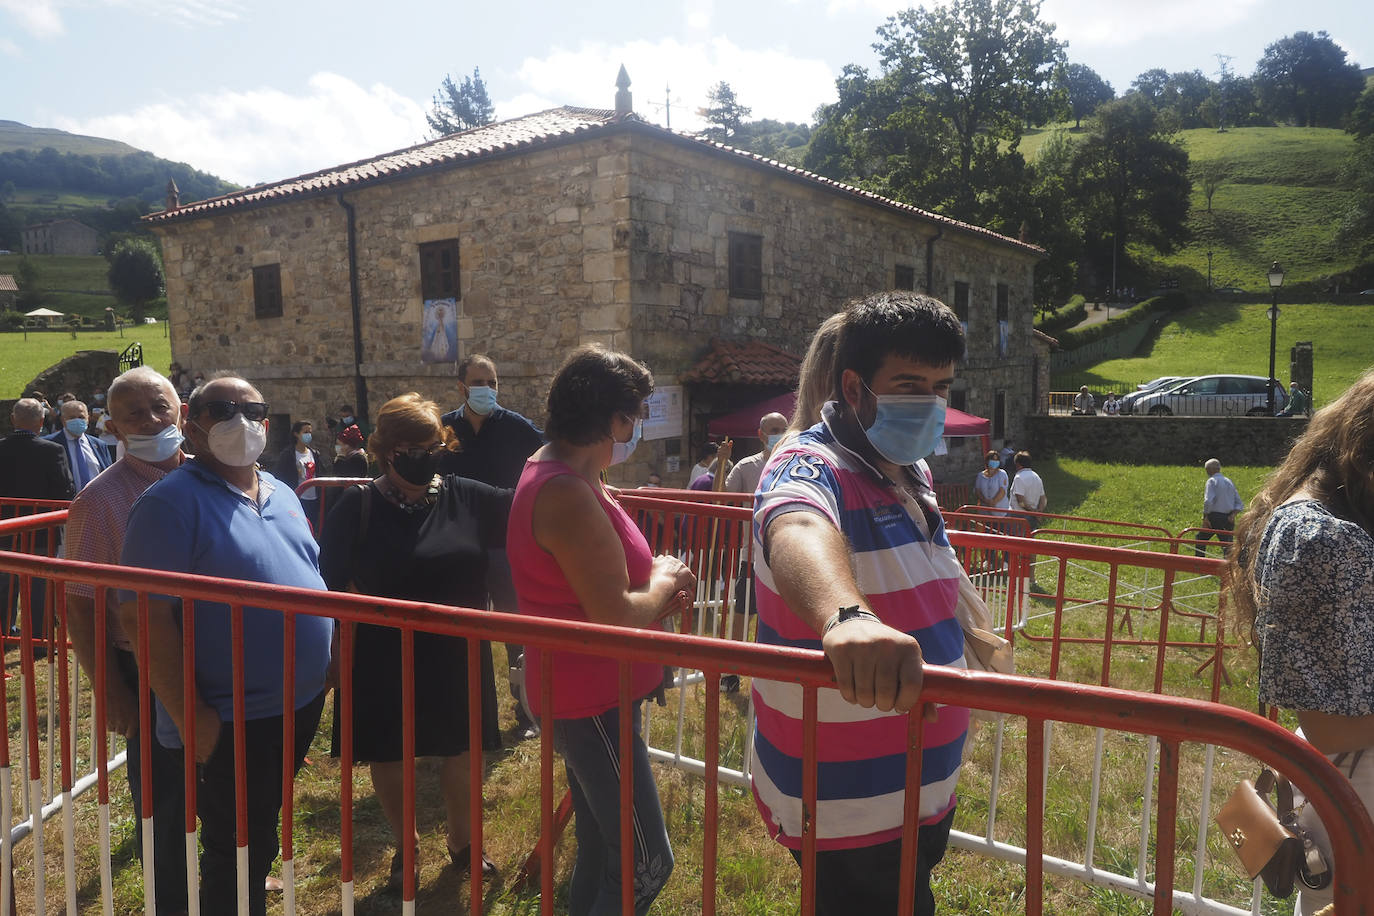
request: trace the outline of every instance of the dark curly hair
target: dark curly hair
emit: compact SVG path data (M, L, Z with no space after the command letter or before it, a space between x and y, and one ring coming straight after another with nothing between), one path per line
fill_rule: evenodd
M866 384L870 383L887 356L893 355L922 362L930 366L942 366L962 361L965 355L965 341L960 321L951 308L930 296L908 291L888 291L853 300L845 308L833 367L832 392L842 391L842 373L847 369L856 371Z
M554 378L548 395L546 434L550 440L560 440L575 446L589 445L611 436L611 421L617 413L638 417L644 400L653 393L652 375L644 365L626 354L591 345L579 348L570 354Z

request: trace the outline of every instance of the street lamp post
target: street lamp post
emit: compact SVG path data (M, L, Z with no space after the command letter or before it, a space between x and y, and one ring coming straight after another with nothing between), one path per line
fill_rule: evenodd
M1268 313L1271 324L1271 334L1269 352L1269 373L1266 385L1268 395L1267 402L1267 416L1274 416L1275 400L1275 373L1276 331L1277 319L1279 315L1278 300L1278 292L1283 283L1284 271L1278 262L1274 261L1268 273L1268 280L1273 296L1273 303Z

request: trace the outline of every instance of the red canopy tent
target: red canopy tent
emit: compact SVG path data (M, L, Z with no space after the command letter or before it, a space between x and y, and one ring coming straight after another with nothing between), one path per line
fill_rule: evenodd
M796 392L788 392L713 419L708 424L708 431L711 437L730 437L736 439L746 439L756 437L760 419L767 413L778 412L790 418L795 408ZM984 452L989 449L990 421L953 408L946 408L944 433L945 437L982 437Z

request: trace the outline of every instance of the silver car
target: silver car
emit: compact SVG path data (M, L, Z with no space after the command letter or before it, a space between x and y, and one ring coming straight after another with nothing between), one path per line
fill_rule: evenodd
M1268 393L1264 377L1240 375L1207 375L1181 381L1137 396L1131 406L1131 413L1137 415L1168 416L1264 416L1268 414ZM1287 394L1282 385L1274 383L1274 408L1276 412L1283 409L1287 402Z

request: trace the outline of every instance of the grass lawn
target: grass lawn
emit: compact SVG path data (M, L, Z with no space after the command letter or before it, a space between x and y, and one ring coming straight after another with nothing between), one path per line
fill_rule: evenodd
M1054 376L1053 390L1073 390L1084 384L1095 389L1108 384L1129 383L1132 389L1136 383L1164 375L1189 375L1227 373L1264 376L1267 372L1270 324L1265 303L1214 302L1191 309L1167 324L1153 341L1147 341L1138 356L1107 361L1088 369ZM1288 382L1289 349L1296 341L1313 341L1314 401L1319 408L1339 395L1374 361L1369 345L1374 341L1374 304L1284 304L1281 293L1276 355L1276 373L1281 382Z
M110 265L103 256L64 256L42 255L29 257L29 261L37 270L37 286L46 292L41 306L69 314L75 314L96 318L101 317L107 307L115 307L120 314L127 314L128 309L118 303L109 289L107 274ZM17 274L21 255L0 255L0 273Z
M80 350L114 350L119 353L135 341L142 343L145 363L165 373L170 362L170 342L166 334L165 322L153 325L125 326L123 333L104 331L57 331L0 333L0 398L17 398L23 393L23 389L41 372ZM61 392L45 392L50 398ZM77 392L78 396L85 397L90 392Z

